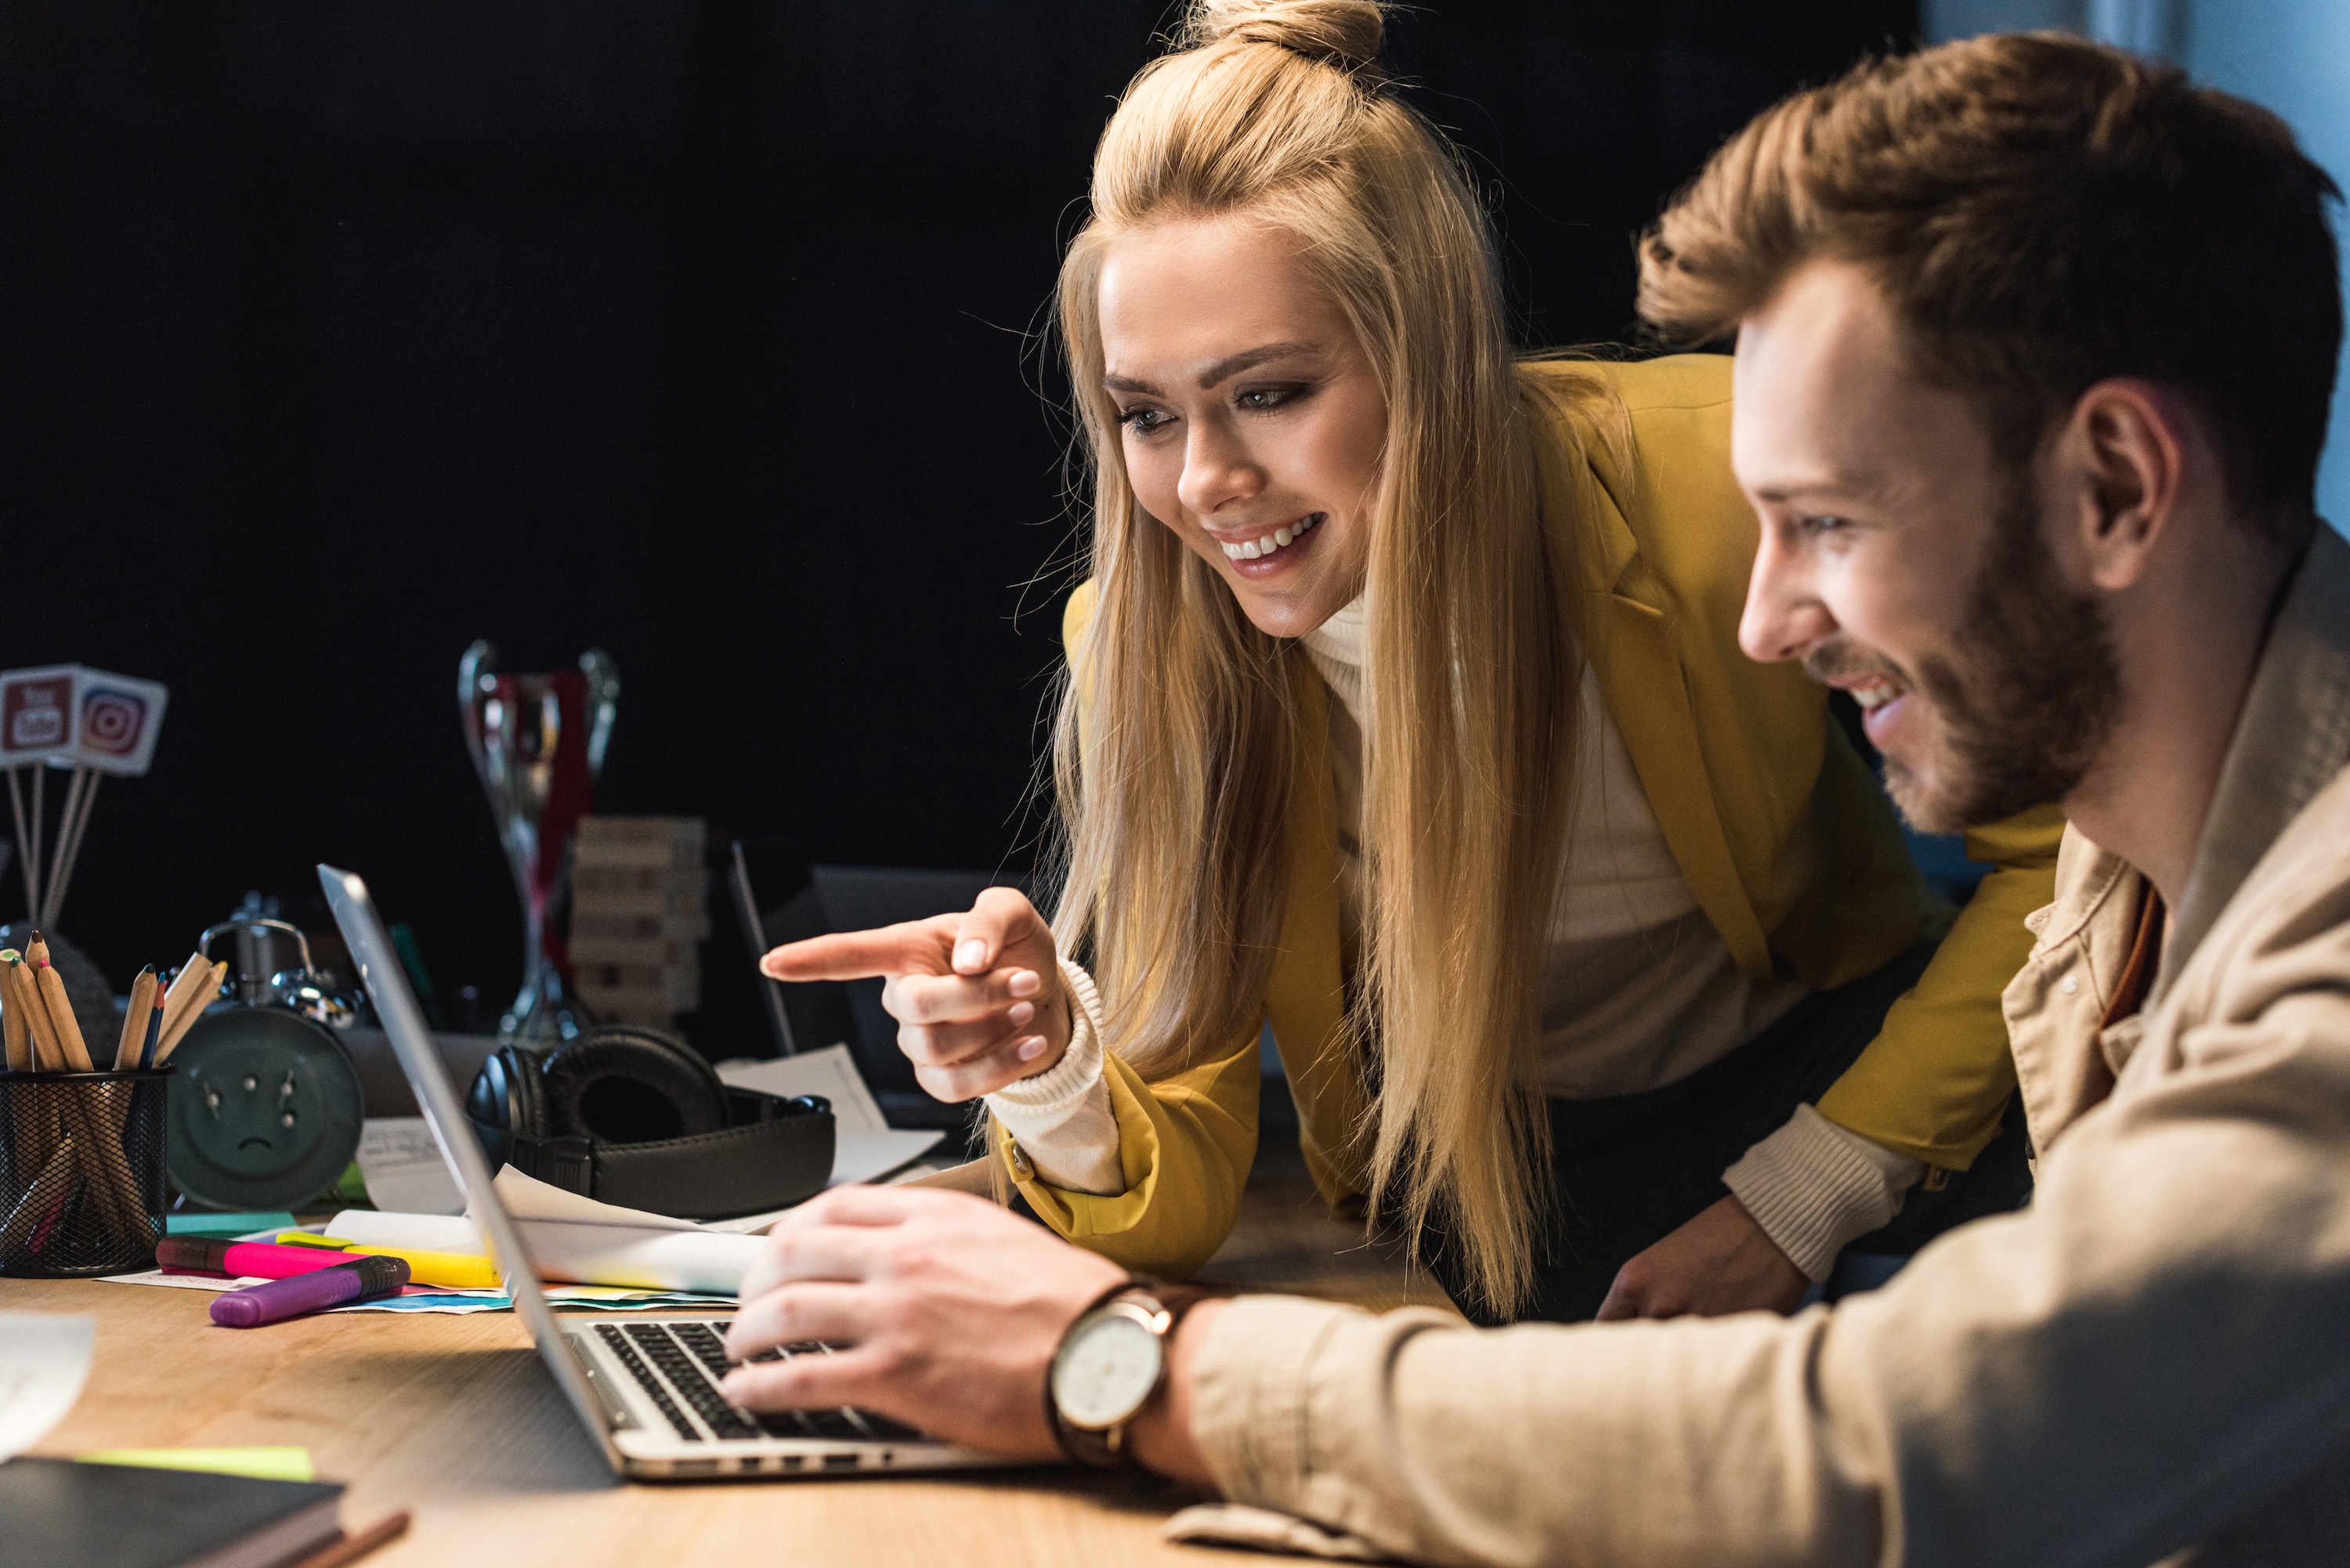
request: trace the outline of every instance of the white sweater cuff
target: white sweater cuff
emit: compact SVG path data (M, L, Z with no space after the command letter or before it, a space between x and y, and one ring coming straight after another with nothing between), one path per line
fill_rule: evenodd
M1025 1115L1030 1121L1056 1120L1080 1100L1100 1079L1103 1068L1098 993L1085 969L1065 959L1058 963L1071 1003L1071 1038L1060 1060L1045 1072L1018 1080L985 1097L1001 1121L1006 1107Z
M1064 1190L1107 1196L1125 1190L1118 1135L1104 1072L1100 1002L1093 981L1082 967L1062 958L1058 965L1071 1002L1071 1039L1060 1061L1045 1072L1017 1081L984 1097L990 1111L1014 1139L1043 1183Z
M1841 1251L1852 1241L1890 1222L1901 1209L1907 1190L1925 1174L1924 1163L1886 1148L1823 1117L1811 1105L1802 1105L1784 1126L1752 1147L1721 1179L1771 1240L1814 1282L1826 1281Z

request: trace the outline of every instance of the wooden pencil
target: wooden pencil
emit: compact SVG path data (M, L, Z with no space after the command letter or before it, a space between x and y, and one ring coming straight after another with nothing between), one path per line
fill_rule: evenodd
M152 1068L159 1045L164 1012L164 991L159 976L152 991L153 1001L144 1030L143 1042L138 1064L143 1070Z
M202 968L197 986L182 1002L176 1012L168 1006L152 1065L161 1066L216 996L228 968L225 962L214 963L200 957L191 964L192 970ZM175 981L173 991L181 989Z
M0 1005L12 1031L23 1031L25 1071L38 1072L48 1069L39 1036L32 1026L42 1012L30 993L21 957L14 949L0 952ZM59 1137L57 1116L43 1114L30 1093L21 1096L12 1096L12 1130L20 1146L13 1158L22 1160L26 1168L41 1169L52 1159Z
M0 1034L5 1034L5 1054L8 1069L15 1072L31 1072L36 1068L29 1031L23 1006L16 1000L13 988L0 979ZM22 957L15 949L0 950L0 977L11 972Z
M192 953L179 970L165 994L163 1026L167 1037L182 1015L192 1006L198 1011L210 1001L210 992L217 991L217 981L213 980L213 963L202 951Z
M157 979L152 966L141 970L134 981L125 1012L113 1065L115 1071L130 1070L138 1065L140 1054L145 1039Z
M35 931L27 953L42 1001L46 1005L55 1033L64 1048L66 1059L71 1070L87 1073L94 1070L84 1037L73 1012L60 976L49 960L47 945L38 931Z
M144 1203L131 1180L120 1143L120 1131L76 1096L65 1100L65 1127L79 1147L89 1195L109 1228L126 1231L145 1224ZM59 975L49 960L47 942L36 930L27 948L28 963L19 969L19 986L34 992L38 1002L29 1016L36 1033L45 1020L55 1044L57 1069L86 1073L95 1070Z
M10 1001L22 1013L28 1029L36 1071L50 1072L66 1070L68 1063L62 1045L57 1040L47 1010L38 993L31 966L22 961L7 965Z

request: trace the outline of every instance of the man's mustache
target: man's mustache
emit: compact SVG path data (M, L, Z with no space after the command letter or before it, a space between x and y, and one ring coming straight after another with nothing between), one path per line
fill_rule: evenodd
M1823 685L1862 676L1881 676L1892 679L1909 690L1918 690L1918 683L1900 666L1881 655L1846 641L1831 641L1806 653L1801 662L1807 676Z

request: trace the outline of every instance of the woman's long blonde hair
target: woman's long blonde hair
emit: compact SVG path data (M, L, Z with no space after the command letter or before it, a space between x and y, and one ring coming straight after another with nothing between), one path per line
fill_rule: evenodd
M1565 610L1570 599L1544 536L1536 478L1534 389L1513 363L1490 231L1450 145L1376 75L1382 9L1366 0L1207 0L1192 8L1177 48L1139 73L1106 130L1096 158L1089 217L1061 272L1057 310L1090 467L1096 610L1059 704L1055 755L1067 876L1055 929L1066 950L1092 952L1114 1049L1151 1075L1214 1057L1257 1027L1291 890L1285 838L1296 744L1290 669L1303 652L1254 628L1216 573L1139 505L1123 464L1115 409L1106 393L1097 299L1103 253L1113 239L1159 221L1239 214L1294 234L1381 378L1389 425L1368 525L1364 941L1348 1025L1377 1111L1371 1137L1372 1198L1412 1231L1443 1231L1482 1295L1504 1311L1523 1298L1548 1163L1547 1124L1533 1089L1542 949L1563 864L1580 655Z

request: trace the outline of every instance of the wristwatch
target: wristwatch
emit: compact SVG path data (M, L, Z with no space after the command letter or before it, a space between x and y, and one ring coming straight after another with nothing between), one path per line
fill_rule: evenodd
M1139 1275L1099 1298L1066 1329L1048 1370L1045 1389L1046 1414L1065 1451L1074 1461L1110 1469L1131 1462L1124 1443L1126 1428L1150 1401L1167 1378L1169 1337L1185 1310L1204 1293L1190 1288L1176 1290Z

